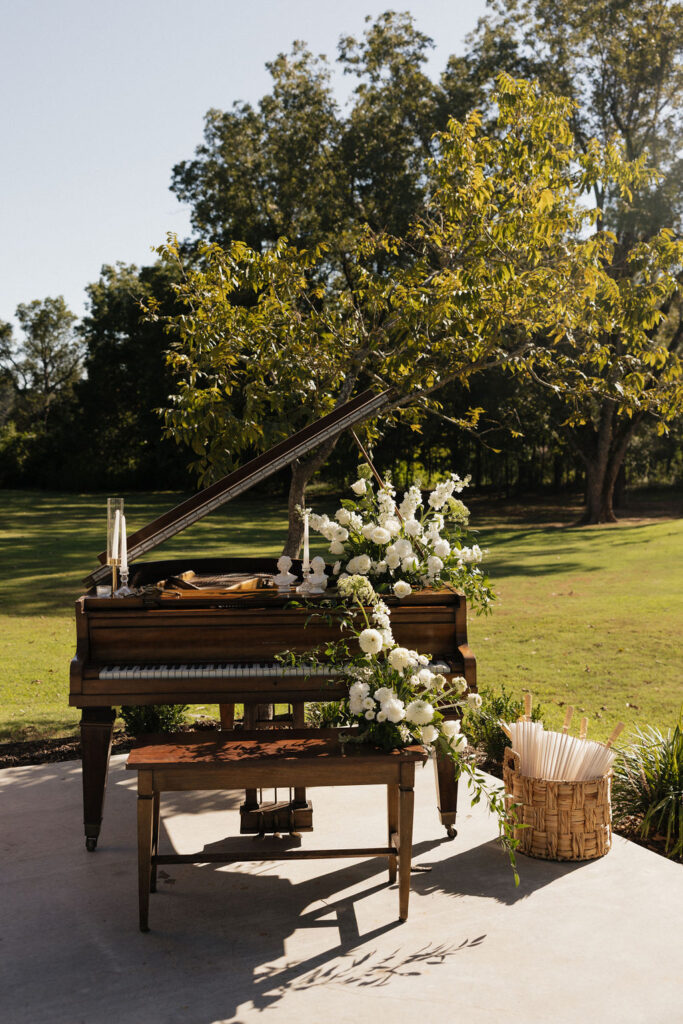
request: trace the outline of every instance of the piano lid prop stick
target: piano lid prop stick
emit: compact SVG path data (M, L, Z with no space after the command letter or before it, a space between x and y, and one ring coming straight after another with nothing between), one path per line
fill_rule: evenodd
M565 716L564 722L562 727L562 731L564 734L568 733L572 718L574 710L574 706L568 706Z
M524 695L524 699L525 715L526 720L531 721L532 707L532 696L530 692L526 692Z

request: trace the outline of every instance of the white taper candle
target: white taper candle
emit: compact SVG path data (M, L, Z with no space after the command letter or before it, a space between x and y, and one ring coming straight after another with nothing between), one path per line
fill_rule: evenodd
M310 554L309 549L309 516L308 511L304 512L303 535L303 553L302 572L306 575L309 571L310 567L309 558Z
M127 572L128 568L127 551L127 545L126 522L125 515L121 515L121 522L120 547L120 568L121 572Z

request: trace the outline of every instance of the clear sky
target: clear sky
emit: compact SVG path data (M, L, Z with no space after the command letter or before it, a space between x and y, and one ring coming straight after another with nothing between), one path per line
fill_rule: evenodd
M189 235L189 212L168 189L172 165L191 156L202 138L203 116L211 106L226 110L236 100L257 101L269 88L270 79L264 65L279 52L288 51L293 39L304 39L313 51L334 58L340 34L362 35L365 15L375 16L389 8L412 11L418 27L437 43L428 68L436 78L450 53L463 51L463 40L485 10L485 0L414 0L409 4L351 0L340 4L317 0L26 0L0 0L0 29L2 38L0 129L3 151L0 167L0 319L11 320L18 303L61 294L79 317L85 311L85 286L98 278L101 265L119 260L140 265L155 259L150 248L163 242L168 231Z

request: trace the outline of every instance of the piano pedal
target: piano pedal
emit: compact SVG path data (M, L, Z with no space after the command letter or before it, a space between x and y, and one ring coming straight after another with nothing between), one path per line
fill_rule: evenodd
M293 802L286 801L264 804L255 809L242 804L240 808L240 833L261 836L269 835L284 838L290 836L296 839L300 839L300 833L313 831L313 809L310 800L300 806L293 806Z

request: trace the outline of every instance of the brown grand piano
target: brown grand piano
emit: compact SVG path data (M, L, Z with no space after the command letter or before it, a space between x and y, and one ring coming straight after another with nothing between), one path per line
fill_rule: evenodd
M379 411L387 396L365 393L200 493L131 536L129 544L131 596L97 597L96 584L110 582L110 568L104 563L87 578L92 588L76 601L77 650L71 664L69 704L82 709L81 725L85 838L87 848L94 851L99 836L116 706L124 704L219 703L224 721L235 703L245 704L244 723L247 728L259 727L259 709L268 704L291 705L293 727L304 726L304 702L341 699L348 690L322 663L310 671L281 664L275 656L286 650L305 652L339 636L333 624L311 617L310 610L291 606L295 594L278 592L271 582L277 569L273 558L197 558L190 556L158 561L138 561L139 556L330 437ZM471 689L476 687L475 660L467 645L465 598L452 590L416 590L406 599L385 598L391 607L393 634L400 645L427 653L443 672L464 675ZM451 762L436 760L438 809L449 834L453 836L458 788ZM248 791L242 810L242 831L281 831L283 818L282 805L272 805L269 819L258 803L256 791ZM311 830L311 812L304 791L295 790L285 818L291 831ZM301 563L295 561L291 570L300 575Z

